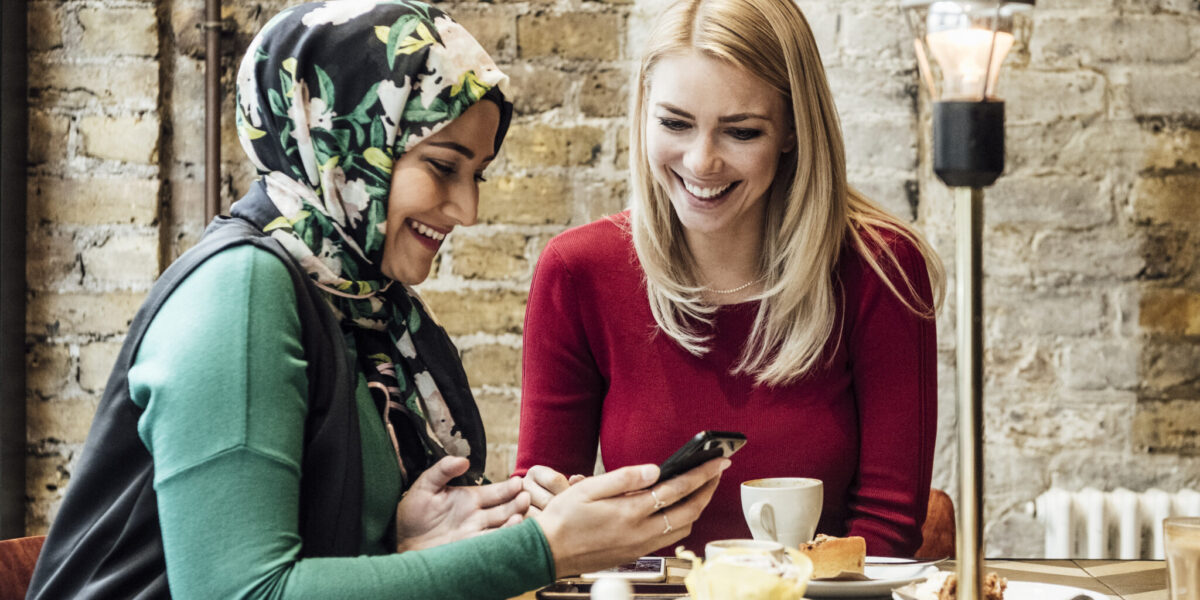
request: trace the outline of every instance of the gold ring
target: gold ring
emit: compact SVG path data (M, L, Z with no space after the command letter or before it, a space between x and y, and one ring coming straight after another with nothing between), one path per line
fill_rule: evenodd
M660 500L656 493L655 489L651 489L650 492L651 495L655 501L653 508L656 511L668 505Z
M671 533L673 529L665 513L662 514L665 524L665 528L662 533L664 535Z

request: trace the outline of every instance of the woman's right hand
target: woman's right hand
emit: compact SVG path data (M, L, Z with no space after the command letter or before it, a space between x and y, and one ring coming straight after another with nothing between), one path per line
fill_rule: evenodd
M572 485L586 478L579 473L568 477L549 467L542 465L537 465L528 469L522 480L523 489L530 494L530 506L526 516L532 517L544 509L555 496L565 491Z
M623 468L581 480L552 498L539 514L533 515L545 534L554 558L557 576L561 577L607 568L639 557L676 542L689 534L693 523L710 500L719 482L720 474L731 462L726 458L716 458L679 476L648 489L658 478L659 468L651 464Z

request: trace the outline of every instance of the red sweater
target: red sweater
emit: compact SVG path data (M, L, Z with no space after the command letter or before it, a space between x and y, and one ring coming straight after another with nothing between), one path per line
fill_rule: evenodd
M870 555L909 556L919 547L930 485L937 413L935 324L908 310L855 252L845 252L834 273L844 288L843 321L832 365L788 386L756 386L752 377L731 375L758 308L756 302L723 306L717 314L709 354L695 358L657 330L646 297L644 278L628 233L625 213L556 235L540 256L532 284L524 328L523 383L517 473L541 463L566 474L592 474L598 441L606 469L662 461L698 431L709 429L743 431L749 441L733 458L711 502L682 543L700 553L709 540L750 537L741 511L739 482L773 476L811 477L824 481L824 506L817 532L840 536L863 535ZM924 301L932 298L923 256L910 243L895 238L890 245Z

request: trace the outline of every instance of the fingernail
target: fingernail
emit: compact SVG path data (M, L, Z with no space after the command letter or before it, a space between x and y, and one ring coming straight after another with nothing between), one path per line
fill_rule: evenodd
M655 465L645 465L642 469L642 479L648 481L652 481L657 478L658 474L658 467Z
M731 460L725 459L721 462L720 469L721 473L731 466Z

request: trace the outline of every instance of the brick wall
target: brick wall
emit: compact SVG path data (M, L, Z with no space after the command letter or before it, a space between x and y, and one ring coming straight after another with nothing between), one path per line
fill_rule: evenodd
M1030 45L1013 56L1000 82L1008 103L1008 172L987 195L986 274L988 540L993 554L1037 555L1042 530L1022 508L1048 486L1200 487L1200 204L1200 4L1182 0L1041 0ZM30 4L29 407L28 531L44 532L61 495L124 330L160 265L191 245L202 228L203 0L31 0ZM627 82L633 61L663 0L445 3L512 77L517 114L508 140L484 187L479 225L451 236L423 292L457 341L488 425L492 476L504 476L512 466L519 398L521 320L532 267L549 236L625 206ZM851 181L890 209L917 222L952 267L954 240L950 195L929 171L928 102L918 94L911 40L895 4L869 0L800 0L817 37L844 124ZM268 17L291 1L224 2L224 199L227 207L252 181L233 132L231 73L247 41ZM954 309L952 296L939 322L940 425L934 485L954 491Z

